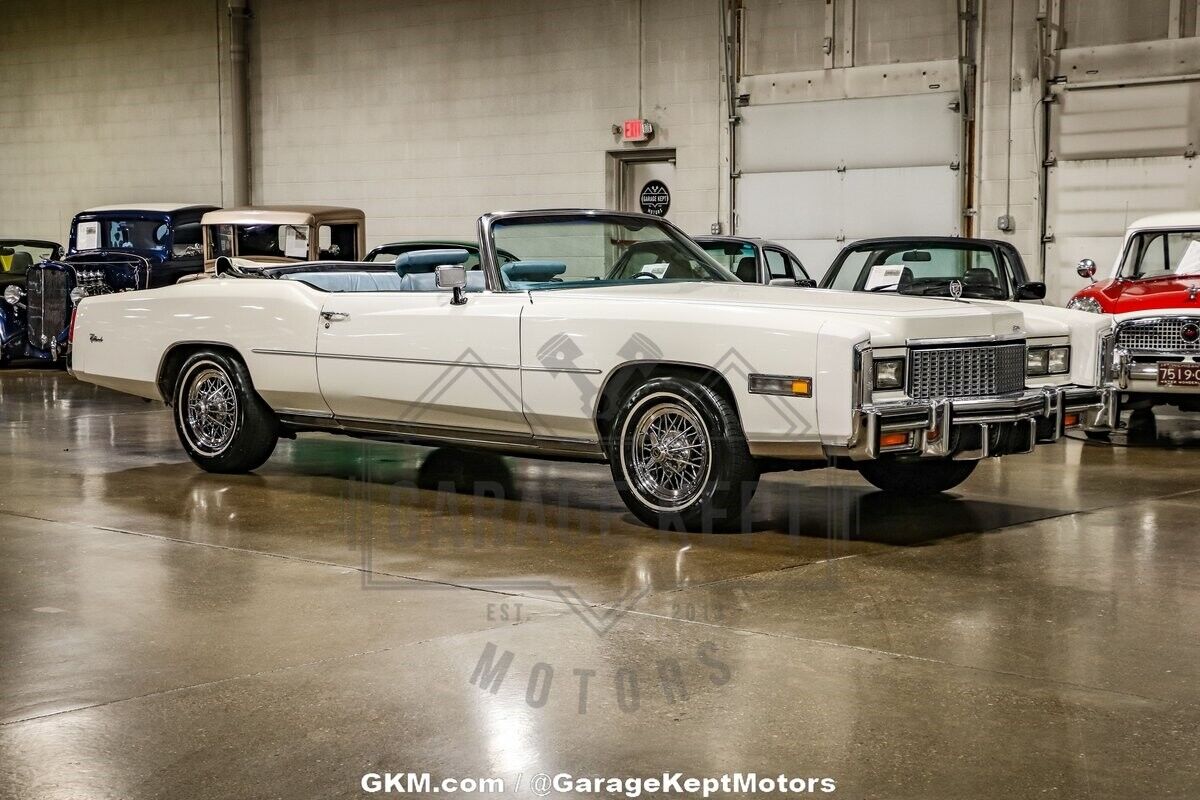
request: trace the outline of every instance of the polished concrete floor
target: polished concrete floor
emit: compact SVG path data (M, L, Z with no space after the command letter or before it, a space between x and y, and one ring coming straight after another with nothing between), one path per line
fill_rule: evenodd
M430 772L436 777L501 777L508 796L530 797L537 773L649 777L667 771L702 777L736 772L834 779L838 796L857 798L1113 798L1200 797L1200 442L1187 418L1160 418L1157 436L1100 444L1072 441L984 466L955 494L931 499L887 498L850 473L829 471L769 476L755 499L753 532L729 535L663 534L641 526L622 508L605 467L492 458L318 436L283 443L258 475L228 477L203 474L184 458L164 408L83 385L58 372L17 368L0 374L0 798L361 798L364 772Z

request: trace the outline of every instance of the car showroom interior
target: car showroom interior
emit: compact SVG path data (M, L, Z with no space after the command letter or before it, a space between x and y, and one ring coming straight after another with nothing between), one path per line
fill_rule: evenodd
M932 799L1200 798L1200 116L1200 2L1179 0L0 0L0 800L435 797Z

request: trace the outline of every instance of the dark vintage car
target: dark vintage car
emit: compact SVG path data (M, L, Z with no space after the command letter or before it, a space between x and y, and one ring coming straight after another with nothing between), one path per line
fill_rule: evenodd
M0 239L0 296L19 298L24 291L27 272L35 265L43 261L60 259L62 255L62 246L58 243L42 240L10 239ZM24 354L25 330L23 317L13 303L0 302L0 365L6 364L12 356Z
M952 237L890 237L860 240L843 248L821 280L820 288L924 296L951 296L954 290L966 298L1007 301L1042 301L1046 295L1045 283L1031 281L1019 252L1009 243L999 240Z
M66 256L46 260L27 269L24 285L5 295L11 320L24 328L24 344L9 354L60 362L68 350L68 331L74 305L83 297L170 285L187 276L202 272L204 266L200 219L214 206L174 204L145 204L94 208L78 213L72 222Z
M743 282L777 285L811 287L816 286L798 257L784 246L771 241L749 237L727 236L700 236L694 238L708 254L736 275Z

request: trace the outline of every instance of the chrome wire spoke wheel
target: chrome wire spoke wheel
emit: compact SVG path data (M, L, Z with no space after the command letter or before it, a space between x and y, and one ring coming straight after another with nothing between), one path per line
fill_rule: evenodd
M711 469L711 445L708 433L697 412L687 404L672 399L657 404L638 419L629 440L628 464L632 472L632 487L649 505L666 510L677 509L688 505L699 495L707 480Z
M228 448L236 433L238 416L238 402L236 390L230 378L224 371L212 366L205 365L190 376L183 411L184 432L190 444L198 451L206 455L218 455Z

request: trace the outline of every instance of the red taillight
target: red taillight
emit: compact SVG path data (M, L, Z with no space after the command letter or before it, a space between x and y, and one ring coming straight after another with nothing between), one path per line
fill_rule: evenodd
M72 308L70 321L68 329L68 336L67 341L69 345L73 343L78 307Z

